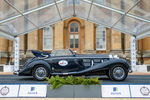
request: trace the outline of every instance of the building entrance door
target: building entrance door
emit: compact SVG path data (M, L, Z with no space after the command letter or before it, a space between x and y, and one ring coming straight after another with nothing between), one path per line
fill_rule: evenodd
M80 53L80 25L77 21L73 21L71 22L70 23L68 29L68 48L71 48L72 50L78 52L76 53Z

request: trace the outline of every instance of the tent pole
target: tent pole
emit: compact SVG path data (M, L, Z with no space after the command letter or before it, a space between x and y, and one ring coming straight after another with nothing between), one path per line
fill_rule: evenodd
M132 71L136 71L136 40L135 36L131 36L131 67Z
M15 37L13 44L14 44L14 71L18 71L19 69L19 51L20 45L19 47L20 43L19 40L21 39L19 37Z

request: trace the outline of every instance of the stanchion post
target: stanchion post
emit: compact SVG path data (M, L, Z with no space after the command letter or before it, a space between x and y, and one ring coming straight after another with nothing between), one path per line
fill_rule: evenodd
M136 71L136 40L135 36L131 36L131 67L132 71Z
M20 41L19 37L16 37L14 40L13 45L14 43L14 71L18 71L19 69L19 56L20 58L19 53L19 46L20 44L19 39Z

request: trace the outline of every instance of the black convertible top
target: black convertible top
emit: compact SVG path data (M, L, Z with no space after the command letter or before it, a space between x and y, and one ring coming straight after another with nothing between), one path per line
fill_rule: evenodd
M34 50L30 51L32 52L34 56L39 57L51 56L50 55L50 53L46 52L41 52L39 51Z

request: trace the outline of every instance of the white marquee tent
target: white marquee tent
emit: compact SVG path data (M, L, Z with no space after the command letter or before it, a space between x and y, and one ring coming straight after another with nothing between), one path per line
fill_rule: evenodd
M134 40L136 39L140 39L146 37L150 35L150 0L1 0L0 3L0 36L16 41L15 50L15 66L18 66L19 62L19 38L16 38L21 35L29 33L31 31L36 30L43 27L47 25L53 24L62 20L64 20L73 17L77 17L90 21L94 23L103 25L110 28L117 30L126 34L130 34L132 36L131 41L132 48L131 51L132 57L132 62L135 63L134 61L136 56L135 55L135 45Z

